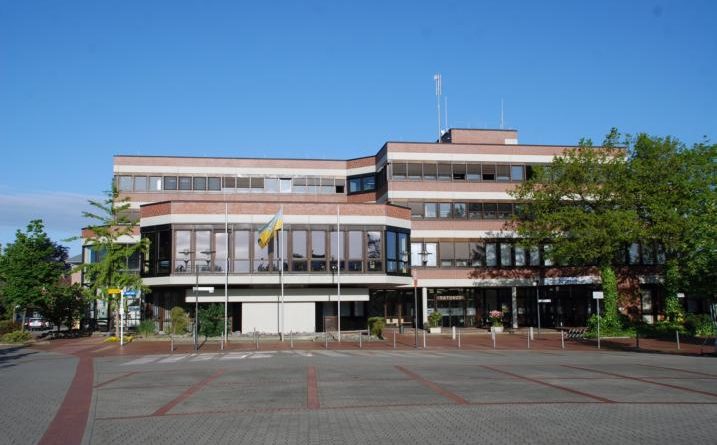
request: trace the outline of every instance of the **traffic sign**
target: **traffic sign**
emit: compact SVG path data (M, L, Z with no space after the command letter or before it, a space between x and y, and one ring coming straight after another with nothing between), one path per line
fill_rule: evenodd
M108 294L112 295L117 294L121 294L122 290L118 288L109 288L107 292Z
M203 292L214 293L214 287L204 287L198 286L200 287L195 286L194 288L193 286L193 290L199 292Z
M137 291L134 289L124 290L123 295L126 297L136 297L137 295Z
M603 299L603 292L599 291L594 291L592 294L594 299Z
M538 302L541 303L551 303L551 299L539 299Z

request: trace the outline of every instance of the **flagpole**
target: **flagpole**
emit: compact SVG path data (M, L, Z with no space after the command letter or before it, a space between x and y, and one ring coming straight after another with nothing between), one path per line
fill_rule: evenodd
M337 241L338 249L337 274L337 281L338 301L337 305L338 313L337 319L338 337L338 341L341 342L341 283L340 279L341 259L341 243L340 220L340 208L337 204L337 235L338 243Z
M224 333L222 345L223 350L228 339L228 330L227 326L228 322L228 280L229 258L229 248L228 225L228 204L225 200L225 253L226 257L225 266L225 287L224 322Z
M283 204L280 211L282 220L282 225L280 230L279 237L280 275L281 298L280 331L280 337L281 341L284 341L284 320L285 316L284 305L284 272L283 263L284 257L283 240L283 217L284 219L283 210Z

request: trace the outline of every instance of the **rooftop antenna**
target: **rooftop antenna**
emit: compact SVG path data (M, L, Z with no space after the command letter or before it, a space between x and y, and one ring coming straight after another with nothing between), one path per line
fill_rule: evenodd
M504 102L502 97L501 100L501 106L500 125L500 129L504 129Z
M441 121L441 113L440 106L442 91L442 82L440 73L437 73L434 75L435 89L437 107L438 127L438 143L442 142L441 141L441 128L442 130Z

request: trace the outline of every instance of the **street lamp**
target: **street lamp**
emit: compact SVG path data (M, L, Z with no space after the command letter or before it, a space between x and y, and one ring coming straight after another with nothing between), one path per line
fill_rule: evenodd
M411 273L413 278L414 298L414 332L415 348L418 348L418 339L417 335L418 323L418 317L417 294L417 279L415 275L415 270L412 266ZM427 260L427 256L431 254L425 250L425 245L422 244L422 248L420 252L418 252L421 258L421 266L426 266Z
M534 288L535 286L536 292L536 303L538 332L538 336L540 336L541 327L540 312L540 305L539 290L538 286L539 282L537 280L533 281L533 283Z
M195 262L194 266L195 272L195 285L193 289L193 293L195 300L195 307L193 329L193 335L194 351L198 351L198 297L199 283L198 279L199 273L199 268ZM185 269L190 260L189 256L194 253L193 251L185 250L181 252L185 257L184 259L185 265ZM211 262L211 255L215 252L211 250L207 250L199 252L202 254L207 255L206 261L208 267Z

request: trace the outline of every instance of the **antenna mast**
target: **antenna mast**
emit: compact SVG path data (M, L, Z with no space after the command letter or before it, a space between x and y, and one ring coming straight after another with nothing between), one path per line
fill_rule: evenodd
M441 73L434 74L435 90L437 107L438 127L438 143L442 142L441 141L441 132L442 128L441 121L441 109L440 111L441 104L442 86Z

